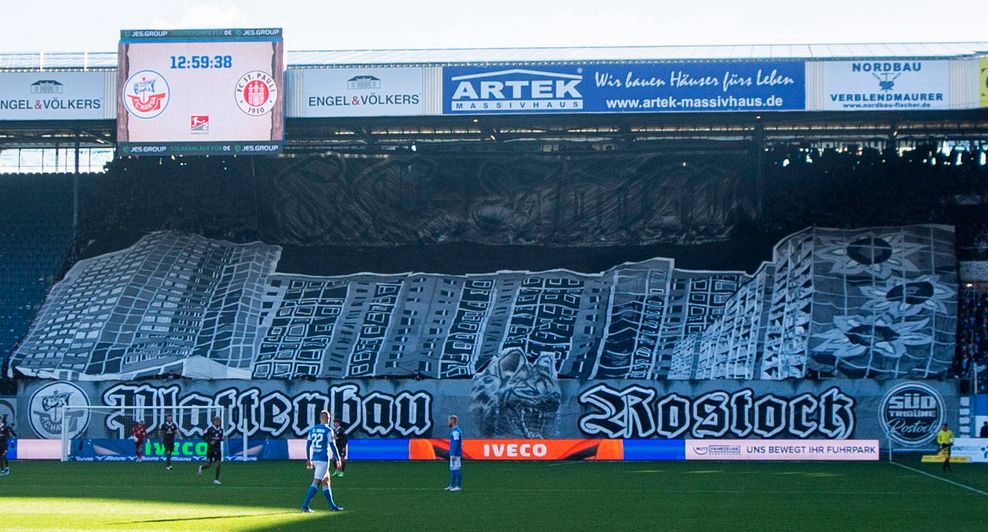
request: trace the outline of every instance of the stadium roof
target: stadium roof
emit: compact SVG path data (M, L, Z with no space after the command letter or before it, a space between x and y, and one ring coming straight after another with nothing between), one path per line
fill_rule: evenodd
M988 42L956 42L952 43L875 43L683 46L600 47L497 48L376 50L287 51L288 66L319 66L338 65L349 66L379 64L425 64L432 65L511 62L683 61L770 59L819 59L910 58L952 58L988 54ZM53 53L0 53L0 69L104 69L117 67L116 52L91 52Z
M535 48L451 49L419 50L290 51L288 64L293 65L316 65L333 64L352 65L385 63L390 64L420 63L433 64L462 63L568 61L611 61L718 60L777 59L894 58L902 57L919 58L945 58L988 53L988 42L972 43L838 44L683 46Z

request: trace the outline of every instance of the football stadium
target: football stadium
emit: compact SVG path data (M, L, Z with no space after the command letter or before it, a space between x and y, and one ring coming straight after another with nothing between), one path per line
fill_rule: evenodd
M6 529L259 530L339 527L348 530L967 530L984 528L988 487L988 42L296 51L282 28L121 29L116 52L0 53L0 468L0 527Z

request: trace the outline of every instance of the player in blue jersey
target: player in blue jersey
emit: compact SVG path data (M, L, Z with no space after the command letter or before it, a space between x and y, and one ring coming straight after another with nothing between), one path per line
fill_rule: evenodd
M450 484L444 489L454 492L462 490L462 474L461 469L463 436L462 431L458 425L458 417L452 414L449 418L449 428L450 426L449 441L450 473Z
M334 458L339 469L339 453L336 447L333 429L329 426L330 416L329 411L323 410L320 414L320 423L310 429L306 444L307 466L314 473L312 483L309 487L300 510L307 513L312 511L309 507L309 503L321 487L331 511L340 511L344 509L337 505L333 498L328 471L329 460Z
M6 476L10 474L9 463L7 459L8 447L8 443L11 438L16 438L17 436L13 429L6 421L6 416L0 417L0 476Z

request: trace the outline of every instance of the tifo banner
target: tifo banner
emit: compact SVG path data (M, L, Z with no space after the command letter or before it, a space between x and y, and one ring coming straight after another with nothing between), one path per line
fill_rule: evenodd
M112 119L115 115L114 95L115 85L115 73L100 71L78 72L46 72L0 72L0 120L95 120Z
M785 460L864 461L879 460L879 440L717 440L713 441L687 440L685 450L687 460L722 460L735 461L755 460L762 461Z
M981 462L988 463L988 438L956 438L955 442L951 450L951 457L966 458L968 462Z
M16 415L17 409L17 397L0 397L0 419L13 426L17 426L17 419Z
M443 67L443 114L585 113L620 113L802 110L805 106L805 64L800 61L753 61L749 62L707 62L636 64L515 65Z
M929 446L940 423L955 425L958 399L954 382L849 380L734 381L592 381L558 380L534 367L521 366L505 380L488 373L472 380L354 380L342 382L312 381L146 381L137 383L22 381L18 406L22 437L59 438L64 430L71 437L127 438L134 417L144 420L153 434L170 405L227 408L229 430L236 433L245 426L249 438L303 438L323 408L340 418L345 431L354 438L446 438L448 415L458 415L467 440L564 439L849 439L895 439L897 448ZM127 411L127 415L63 417L63 405L148 408ZM480 454L542 453L543 449L509 447L513 442L487 442L497 447L473 449ZM555 455L565 454L555 442L543 452ZM90 426L98 418L104 426Z
M823 96L822 109L836 111L921 110L946 109L950 107L949 72L949 61L893 60L864 60L860 61L823 61Z
M672 243L685 245L728 240L739 214L755 219L762 211L748 175L737 167L753 160L745 152L730 152L719 158L679 154L608 152L566 152L565 156L522 154L468 154L419 150L416 154L369 158L334 155L257 161L261 202L251 201L249 210L260 209L262 240L302 246L327 245L415 245L466 242L509 246L528 245L592 247Z
M812 378L935 378L945 375L953 360L956 329L956 267L952 226L919 225L900 227L845 229L808 228L781 240L757 272L683 270L665 257L623 264L599 273L508 271L463 275L367 273L321 277L276 272L281 248L261 243L238 244L171 232L152 233L125 250L79 261L50 291L29 332L10 359L12 370L33 377L110 381L173 374L202 379L382 378L484 379L493 385L510 382L522 374L546 379L777 380Z
M287 116L294 118L394 116L420 116L425 114L423 87L424 68L316 68L310 69L292 69L287 72L286 83L289 93Z

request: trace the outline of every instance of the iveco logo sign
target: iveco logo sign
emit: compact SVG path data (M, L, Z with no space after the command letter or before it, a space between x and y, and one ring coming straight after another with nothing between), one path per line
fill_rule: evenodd
M569 74L523 69L510 69L498 71L456 76L449 78L455 85L451 100L451 110L464 112L475 111L569 111L583 108L583 97L578 86L583 80L582 74Z
M548 453L548 446L543 443L536 443L532 444L526 443L518 444L514 443L500 444L487 444L485 443L483 447L484 458L544 458Z

